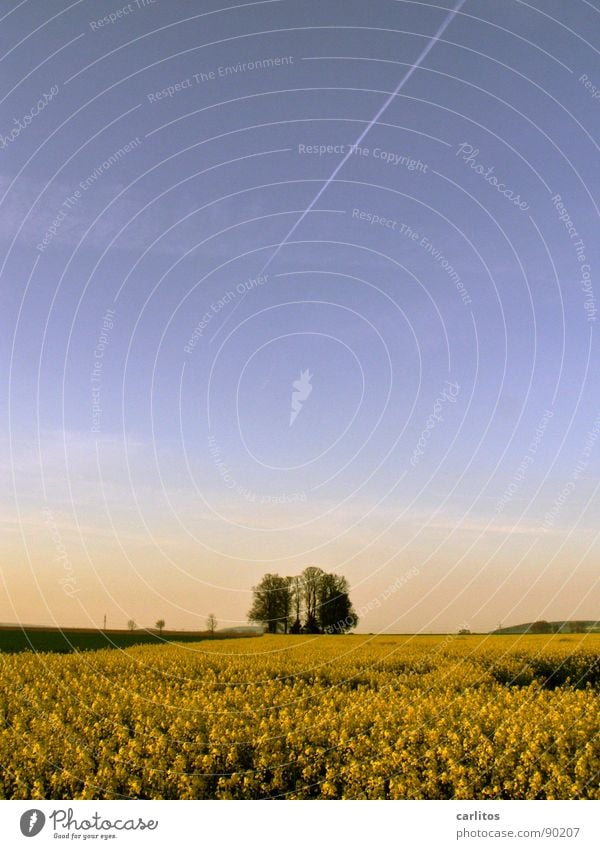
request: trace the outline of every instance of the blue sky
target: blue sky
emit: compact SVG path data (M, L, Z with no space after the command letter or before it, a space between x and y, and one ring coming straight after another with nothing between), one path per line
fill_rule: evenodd
M466 622L478 629L536 618L597 618L598 433L597 242L600 12L590 3L468 1L314 205L315 197L443 22L447 7L418 2L274 2L117 4L22 3L3 13L0 179L3 296L1 354L7 376L3 403L5 570L0 619L97 625L105 612L116 627L131 617L148 625L161 615L173 626L200 627L211 610L223 624L244 622L251 587L267 569L291 574L313 563L348 575L357 607L366 604L417 565L403 592L363 617L362 630L447 630ZM308 370L312 389L289 425L294 383ZM64 593L64 568L77 575L77 594Z

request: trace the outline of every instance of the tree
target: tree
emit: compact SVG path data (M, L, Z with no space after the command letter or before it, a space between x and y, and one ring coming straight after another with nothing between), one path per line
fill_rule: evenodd
M301 578L303 590L303 598L306 618L304 628L309 633L318 633L320 629L318 613L320 587L321 579L324 574L323 570L318 567L311 566L306 568L303 572Z
M163 619L159 619L155 624L157 629L158 629L160 634L162 631L165 626L165 620Z
M247 617L250 621L264 624L270 633L277 633L281 625L285 633L288 633L292 606L292 580L276 574L267 573L256 587L253 587L253 603Z
M292 616L294 599L294 579L290 577L284 577L280 589L280 598L282 621L284 632L287 634L289 630Z
M214 613L210 613L207 618L206 623L207 629L212 635L215 631L217 626L217 620Z
M324 573L320 576L318 588L318 621L320 630L329 633L343 633L357 626L358 618L352 606L349 596L349 589L347 581L344 577L333 574Z
M302 584L302 580L300 576L294 576L291 580L291 587L292 603L295 616L294 620L289 629L291 634L297 634L301 632L302 625L301 620L302 597L303 593Z
M263 623L271 634L282 630L286 633L344 633L357 625L358 619L350 601L348 581L342 576L326 573L318 567L312 566L306 568L301 575L291 578L269 573L264 576L259 584L253 588L253 605L247 616L250 621ZM304 611L304 623L300 618Z
M132 619L130 619L127 624L128 631L132 631L136 630L137 626L136 622Z

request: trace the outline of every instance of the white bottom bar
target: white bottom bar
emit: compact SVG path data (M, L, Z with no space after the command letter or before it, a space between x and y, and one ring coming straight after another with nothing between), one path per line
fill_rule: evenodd
M440 849L447 847L577 847L581 849L596 849L600 844L600 801L497 801L483 802L427 801L165 801L85 801L63 802L41 801L0 801L0 832L3 846L11 848L20 846L113 845L121 847L210 847L215 849L260 848L275 844L290 849L337 847L433 847Z

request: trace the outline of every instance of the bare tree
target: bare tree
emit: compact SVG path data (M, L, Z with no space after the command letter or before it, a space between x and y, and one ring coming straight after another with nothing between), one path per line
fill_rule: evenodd
M163 619L159 619L155 624L157 629L158 629L160 634L162 631L165 626L165 620Z
M215 631L218 623L214 613L210 613L207 618L206 623L207 629L212 635Z
M127 627L129 631L135 631L137 627L137 626L136 622L132 619L130 619L127 623Z

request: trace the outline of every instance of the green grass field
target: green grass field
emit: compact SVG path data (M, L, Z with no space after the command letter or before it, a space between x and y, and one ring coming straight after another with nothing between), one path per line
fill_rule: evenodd
M196 642L207 639L227 639L233 636L240 638L239 634L199 632L163 631L162 635L155 632L141 629L133 631L123 630L67 629L29 627L0 627L0 653L11 653L27 651L42 652L70 653L74 651L96 650L111 648L121 649L143 644L162 645L185 642Z

